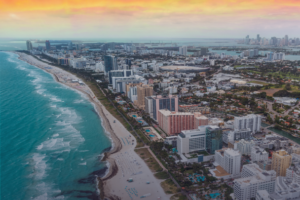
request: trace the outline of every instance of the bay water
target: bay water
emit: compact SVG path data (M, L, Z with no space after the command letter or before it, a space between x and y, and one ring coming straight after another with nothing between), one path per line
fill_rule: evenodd
M101 120L94 109L94 105L88 101L86 96L55 81L51 75L38 68L19 60L17 54L5 52L0 52L0 134L1 166L1 200L18 200L77 199L97 199L98 193L96 186L96 176L103 176L107 171L106 163L100 161L104 152L111 148L111 141L101 124Z

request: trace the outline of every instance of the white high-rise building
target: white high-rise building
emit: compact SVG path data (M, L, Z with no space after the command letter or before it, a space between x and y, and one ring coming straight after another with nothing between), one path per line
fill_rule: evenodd
M245 129L250 128L250 129L252 133L256 133L256 132L260 131L261 127L261 117L260 115L250 114L249 115L241 117L235 117L234 122L234 130L237 131L243 129Z
M238 142L234 144L234 149L238 150L241 153L239 154L246 155L250 155L251 153L251 147L255 145L255 142L253 140L249 141L246 141L243 139Z
M251 149L251 159L253 162L266 161L268 160L268 152L267 152L263 149L257 146L252 146Z
M234 181L234 194L236 199L241 200L250 200L251 198L255 198L258 190L265 190L270 193L274 192L275 188L276 172L273 170L268 171L264 170L261 170L257 164L248 164L243 166L242 173L242 178L236 179Z
M285 53L281 52L277 52L279 53L274 53L274 60L284 60L285 58Z
M177 149L179 154L187 153L195 151L205 150L206 148L206 127L209 127L209 125L205 126L199 126L199 128L197 129L191 130L187 130L181 131L181 132L177 138Z
M224 149L216 150L215 153L215 159L216 163L220 165L223 169L234 177L238 177L240 176L241 162L241 155L239 152L232 149L226 148L222 148Z
M187 47L185 46L181 46L183 47L179 47L179 54L186 56L187 54Z

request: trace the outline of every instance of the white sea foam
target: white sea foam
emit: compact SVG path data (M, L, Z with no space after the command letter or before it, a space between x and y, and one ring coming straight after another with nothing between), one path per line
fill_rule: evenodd
M36 180L40 180L45 177L46 173L46 170L47 166L45 158L46 156L42 154L38 153L34 153L32 157L33 163L34 166L32 167L34 168L33 171L32 175Z
M37 146L39 147L35 148L39 150L43 148L43 144L41 144Z
M62 100L56 97L51 97L53 98L49 98L54 102L64 102Z
M84 162L82 163L78 164L80 165L86 165L88 163Z
M57 160L61 161L65 160L63 158L58 158Z
M74 103L81 103L85 101L82 99L80 100L75 100Z
M54 108L58 107L55 105L50 105L50 107Z
M53 134L52 138L53 137L58 137L60 135L58 134Z

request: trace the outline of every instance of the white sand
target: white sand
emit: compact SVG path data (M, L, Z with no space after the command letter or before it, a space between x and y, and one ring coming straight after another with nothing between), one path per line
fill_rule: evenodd
M92 91L88 86L77 83L72 83L72 79L79 80L76 76L57 67L52 66L38 60L33 57L23 53L17 53L20 57L18 58L25 61L30 64L40 68L53 75L56 80L68 86L78 90L84 93L89 97L90 101L94 103L105 128L114 142L114 147L106 160L110 163L110 170L106 177L104 177L104 191L106 199L140 199L141 196L147 194L150 195L144 198L146 199L170 199L171 195L167 195L160 186L161 180L156 179L151 171L146 164L134 151L136 144L136 140L126 129L120 122L111 115L95 96ZM132 183L127 182L127 178L134 178ZM148 180L151 184L147 184Z

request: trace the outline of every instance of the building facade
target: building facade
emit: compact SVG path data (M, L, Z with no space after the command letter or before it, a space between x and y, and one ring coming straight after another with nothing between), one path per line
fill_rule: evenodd
M104 56L104 64L105 68L105 72L107 75L109 71L114 70L118 70L117 59L117 57L109 55L105 55L107 56Z
M152 96L153 94L153 87L148 85L143 84L145 85L137 85L137 100L138 101L134 102L139 108L144 109L145 107L145 97L148 96Z
M290 166L292 157L284 150L279 150L275 152L273 152L272 157L272 167L271 165L272 170L276 171L277 176L286 176L286 169Z
M216 150L222 149L223 144L222 135L222 129L217 126L213 125L212 125L206 129L206 148L209 153L214 154Z
M204 116L201 115L201 113L193 113L173 112L166 109L163 109L158 111L158 116L157 120L160 128L162 128L166 134L170 135L174 135L178 134L182 131L184 130L188 130L197 129L199 125L200 126L204 125L208 125L208 119Z
M207 149L206 148L206 143L205 136L206 138L205 126L204 126L199 129L188 130L182 131L181 132L177 137L177 149L179 154L183 154L188 153L195 151L199 151Z
M159 95L155 96L151 96L145 97L145 111L150 114L150 117L157 121L158 111L162 109L166 109L170 111L178 112L178 96L172 95L165 96Z
M237 131L242 129L246 129L248 128L250 129L252 133L256 133L256 132L260 131L261 127L261 117L260 115L250 114L249 115L241 117L235 117L234 122L234 130Z

